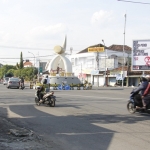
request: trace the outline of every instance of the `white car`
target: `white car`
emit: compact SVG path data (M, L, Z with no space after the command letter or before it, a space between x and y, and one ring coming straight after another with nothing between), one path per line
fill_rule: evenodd
M3 80L3 85L7 85L9 78L10 77L5 77Z

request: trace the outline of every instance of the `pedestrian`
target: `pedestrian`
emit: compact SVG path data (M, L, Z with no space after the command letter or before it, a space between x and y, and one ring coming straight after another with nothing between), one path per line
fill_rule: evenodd
M43 80L42 78L42 83L45 84L47 84L47 76L44 76Z
M47 80L47 82L49 89L50 87L50 79L48 75L46 76Z
M20 86L22 83L23 88L24 86L24 78L22 76L20 79Z

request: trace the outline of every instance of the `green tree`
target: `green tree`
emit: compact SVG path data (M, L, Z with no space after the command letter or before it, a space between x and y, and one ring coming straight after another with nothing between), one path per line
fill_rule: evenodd
M0 78L3 78L5 76L13 77L11 76L17 77L21 77L21 76L25 78L25 80L31 80L36 79L38 71L38 69L34 67L27 67L20 69L18 68L17 70L16 66L8 65L4 65L4 66L0 68Z
M16 77L20 77L20 69L14 71L14 76Z
M21 70L24 66L23 65L23 55L21 51L20 58L20 65L19 66Z
M2 78L7 74L8 70L12 69L16 69L16 67L12 65L4 65L4 66L0 68L0 78Z
M16 68L19 69L20 67L18 63L17 61Z
M14 73L15 69L9 69L6 74L5 76L12 77L14 76Z

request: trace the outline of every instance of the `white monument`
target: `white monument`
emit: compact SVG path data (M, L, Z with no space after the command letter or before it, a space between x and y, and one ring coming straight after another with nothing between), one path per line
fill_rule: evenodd
M50 79L50 83L53 84L62 84L62 82L64 82L68 84L78 84L82 82L77 78L79 77L75 77L73 72L72 71L72 66L71 62L65 55L67 40L66 36L65 39L63 46L56 45L54 48L54 50L56 54L56 56L54 56L54 57L50 62L47 68L49 73Z

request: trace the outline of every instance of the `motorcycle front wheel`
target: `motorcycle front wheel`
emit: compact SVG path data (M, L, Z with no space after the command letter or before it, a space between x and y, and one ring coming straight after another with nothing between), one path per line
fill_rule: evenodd
M136 110L133 103L132 102L128 102L127 104L127 108L130 113L132 114L136 112Z
M35 101L36 105L40 106L39 105L39 101L38 98L35 97Z

